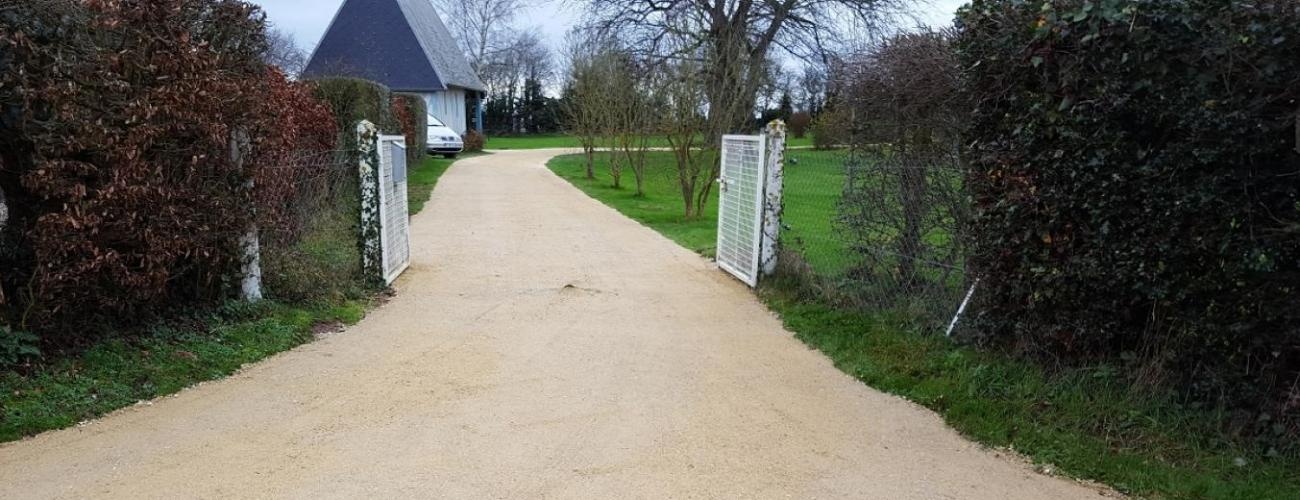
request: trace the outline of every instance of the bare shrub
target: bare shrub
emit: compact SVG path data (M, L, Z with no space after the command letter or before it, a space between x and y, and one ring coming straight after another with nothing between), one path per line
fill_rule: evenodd
M805 138L813 121L811 114L806 111L800 111L792 114L787 123L790 132L793 137L797 139Z
M847 163L845 192L840 204L840 224L860 258L858 266L850 272L862 299L877 307L896 308L936 325L952 313L967 284L963 236L969 215L969 199L964 186L965 172L959 156L959 139L965 108L959 88L959 70L946 32L922 32L897 36L873 46L867 52L846 59L839 84L842 92L836 113L847 113L855 119L838 121L852 147L851 160Z

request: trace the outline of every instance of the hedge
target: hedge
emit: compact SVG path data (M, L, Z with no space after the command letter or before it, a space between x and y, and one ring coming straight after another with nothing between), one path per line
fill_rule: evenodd
M394 115L397 120L406 139L408 164L414 166L427 157L428 113L424 98L416 94L398 93L393 95L392 102L392 107Z
M356 146L356 125L362 120L372 121L383 134L402 134L402 127L393 111L391 91L384 85L363 79L340 77L331 77L311 80L315 87L316 97L325 102L330 108L335 118L342 148L346 150L353 150Z
M139 321L141 314L224 298L236 283L241 254L236 242L253 217L255 202L245 183L254 173L230 160L230 138L260 126L267 75L261 56L266 50L263 17L255 6L233 0L142 0L133 2L17 2L0 9L0 161L5 167L0 179L10 212L0 251L3 322L13 328L36 331L48 342L77 343L115 321Z
M1239 430L1268 436L1295 432L1300 412L1300 157L1297 153L1296 118L1300 95L1300 9L1294 1L1228 2L1202 0L1076 1L1045 2L976 0L959 13L957 48L976 107L966 138L975 206L970 267L983 277L974 319L979 342L1054 363L1109 365L1139 385L1165 385L1180 389L1193 404L1226 407Z

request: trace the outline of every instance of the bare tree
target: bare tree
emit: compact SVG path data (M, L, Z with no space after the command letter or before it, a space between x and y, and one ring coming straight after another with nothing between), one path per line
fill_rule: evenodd
M826 73L820 64L809 64L803 67L802 73L798 79L797 90L797 101L802 110L812 114L818 114L826 101Z
M664 65L659 90L663 104L660 113L661 118L659 130L666 137L676 162L677 178L684 206L685 218L696 218L704 204L699 198L707 196L704 186L710 185L715 176L714 163L715 150L703 147L707 141L699 133L705 126L706 118L704 112L707 106L704 76L705 72L700 63L692 59L682 59Z
M268 64L279 67L285 74L293 78L297 77L305 67L307 62L307 56L303 50L299 48L291 36L276 27L267 31L267 50L262 59Z
M926 234L960 235L966 217L967 198L961 180L965 177L959 159L960 137L970 105L960 90L961 69L950 45L951 32L926 31L897 35L871 47L864 53L850 56L840 71L842 95L837 96L837 105L854 111L857 118L848 125L853 145L889 143L889 154L873 162L864 163L851 173L842 204L842 221L869 261L889 270L900 290L909 291L926 285L934 277L920 271L937 262L943 276L962 265L962 238L926 239ZM892 245L882 245L882 240L892 241Z
M837 40L842 30L851 26L875 26L889 17L904 0L665 0L650 2L642 0L590 0L588 28L616 34L644 54L667 58L688 57L703 58L709 104L707 135L713 137L732 131L753 111L756 94L766 75L769 58L776 47L809 60L820 60L827 46Z
M644 0L590 0L586 28L624 41L640 55L666 60L693 59L700 63L707 106L706 119L700 132L707 138L706 146L716 148L723 134L738 130L752 119L758 92L766 78L772 54L778 49L809 59L815 59L837 38L839 30L847 26L875 26L887 17L903 0L665 0L648 2ZM703 183L691 196L697 205L687 212L698 213L710 197L712 183ZM709 173L716 176L716 160Z
M512 33L507 47L492 54L481 66L479 75L493 98L510 104L509 130L516 133L529 132L529 124L524 122L524 116L520 113L519 104L526 100L530 85L534 92L538 92L552 81L555 71L551 52L545 43L535 31L518 31Z
M654 111L652 92L652 72L644 61L639 61L628 51L609 52L605 58L607 71L605 80L607 124L614 154L622 156L621 160L633 173L637 197L644 195L646 156L654 125Z
M510 49L516 37L513 25L516 13L523 5L522 0L438 0L437 4L448 27L456 37L467 55L472 69L482 78L483 69L491 60L502 52Z
M563 102L565 116L564 125L568 132L579 139L586 159L586 179L594 179L595 152L600 140L603 129L604 110L602 108L602 97L603 85L600 77L597 59L601 50L600 42L575 31L570 33L567 40L568 56L568 72L565 87L567 94Z

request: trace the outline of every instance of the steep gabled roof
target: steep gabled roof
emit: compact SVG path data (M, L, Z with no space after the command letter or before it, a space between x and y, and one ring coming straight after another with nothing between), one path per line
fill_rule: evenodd
M344 0L303 73L304 77L351 76L377 81L396 91L428 92L444 90L449 87L459 87L484 92L485 87L472 70L456 42L439 17L429 0Z

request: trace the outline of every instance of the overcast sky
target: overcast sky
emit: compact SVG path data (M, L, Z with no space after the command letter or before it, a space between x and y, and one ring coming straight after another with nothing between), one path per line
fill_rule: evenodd
M269 19L275 26L292 35L299 46L309 54L320 39L343 0L250 0L255 4L260 5L267 13ZM575 24L580 16L580 1L541 0L526 3L530 6L516 17L520 27L537 27L554 49L559 50L562 46L565 33ZM950 25L956 9L968 0L928 0L929 3L919 3L917 17L925 23L936 27Z

